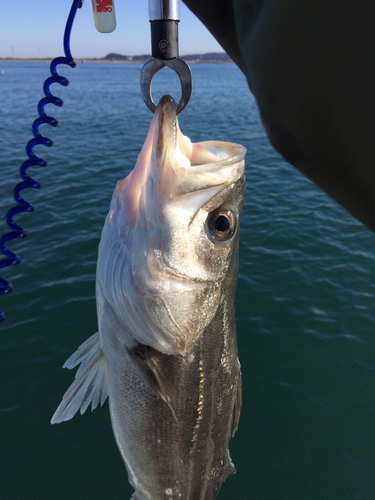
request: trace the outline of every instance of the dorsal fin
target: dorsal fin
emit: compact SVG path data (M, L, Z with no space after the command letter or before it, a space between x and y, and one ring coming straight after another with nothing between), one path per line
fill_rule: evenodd
M104 355L100 347L99 333L96 333L83 343L77 350L65 363L62 367L71 369L80 364L81 364L75 376L75 380L65 393L61 402L51 420L52 424L59 423L71 419L79 409L83 415L90 403L93 411L100 401L102 406L108 395L106 367L106 363Z
M139 343L135 347L127 349L128 353L139 368L145 381L152 392L166 402L172 413L175 420L178 424L177 418L169 397L166 391L163 383L152 358L153 348Z

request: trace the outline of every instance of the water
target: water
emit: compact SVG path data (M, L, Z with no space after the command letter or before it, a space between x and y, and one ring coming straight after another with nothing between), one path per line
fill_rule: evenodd
M374 236L286 163L269 145L244 78L235 65L192 65L194 86L193 97L180 119L182 131L194 140L216 139L238 142L247 147L247 172L248 188L241 230L240 270L236 309L240 360L242 365L244 402L239 429L229 448L238 473L225 482L218 498L222 500L366 500L375 499L375 443ZM19 216L17 221L31 232L26 240L8 245L22 256L23 263L2 273L14 283L15 291L0 301L8 319L1 327L0 357L1 377L0 408L1 447L0 464L0 500L128 500L132 492L112 434L107 403L104 407L54 427L48 422L74 374L59 368L76 347L97 329L95 305L95 271L98 241L115 183L132 169L152 119L139 94L140 64L80 64L62 71L71 81L70 87L53 86L54 93L65 99L64 107L46 109L61 122L57 130L46 126L40 130L55 141L54 147L35 150L50 163L46 169L35 168L32 173L43 184L42 190L27 190L24 196L36 205L36 212ZM30 126L36 115L36 107L49 66L44 63L0 63L0 86L1 214L13 205L11 191L18 178L17 168L25 158L24 146L31 137ZM167 92L178 97L178 81L164 70L155 78L154 99Z

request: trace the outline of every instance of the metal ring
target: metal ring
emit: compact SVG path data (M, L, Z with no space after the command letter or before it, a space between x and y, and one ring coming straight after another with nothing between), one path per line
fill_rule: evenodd
M187 105L190 99L192 91L192 77L190 68L186 62L178 58L167 60L163 60L154 58L145 63L142 69L140 83L142 97L147 107L154 113L156 109L156 107L151 95L151 87L152 81L157 72L166 66L167 66L176 72L179 77L181 85L181 98L177 106L176 114L179 114Z

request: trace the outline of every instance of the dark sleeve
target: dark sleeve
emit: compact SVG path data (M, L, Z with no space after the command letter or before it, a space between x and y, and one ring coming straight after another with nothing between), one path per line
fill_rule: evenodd
M375 232L375 2L371 0L219 0L185 0L187 5L207 27L229 55L245 74L250 88L256 99L265 128L272 145L293 165L325 191L353 215Z

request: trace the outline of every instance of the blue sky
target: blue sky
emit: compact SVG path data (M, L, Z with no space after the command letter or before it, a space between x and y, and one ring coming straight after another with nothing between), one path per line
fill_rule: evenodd
M62 43L64 28L72 0L10 0L1 2L0 17L0 57L55 57L62 54ZM150 44L150 32L148 16L148 0L115 0L117 27L112 34L100 34L95 28L92 10L91 0L85 0L82 9L78 10L71 38L71 48L73 57L102 57L111 52L130 55L147 54L151 53ZM180 56L190 53L223 52L223 50L199 20L180 1L180 19L179 28Z

